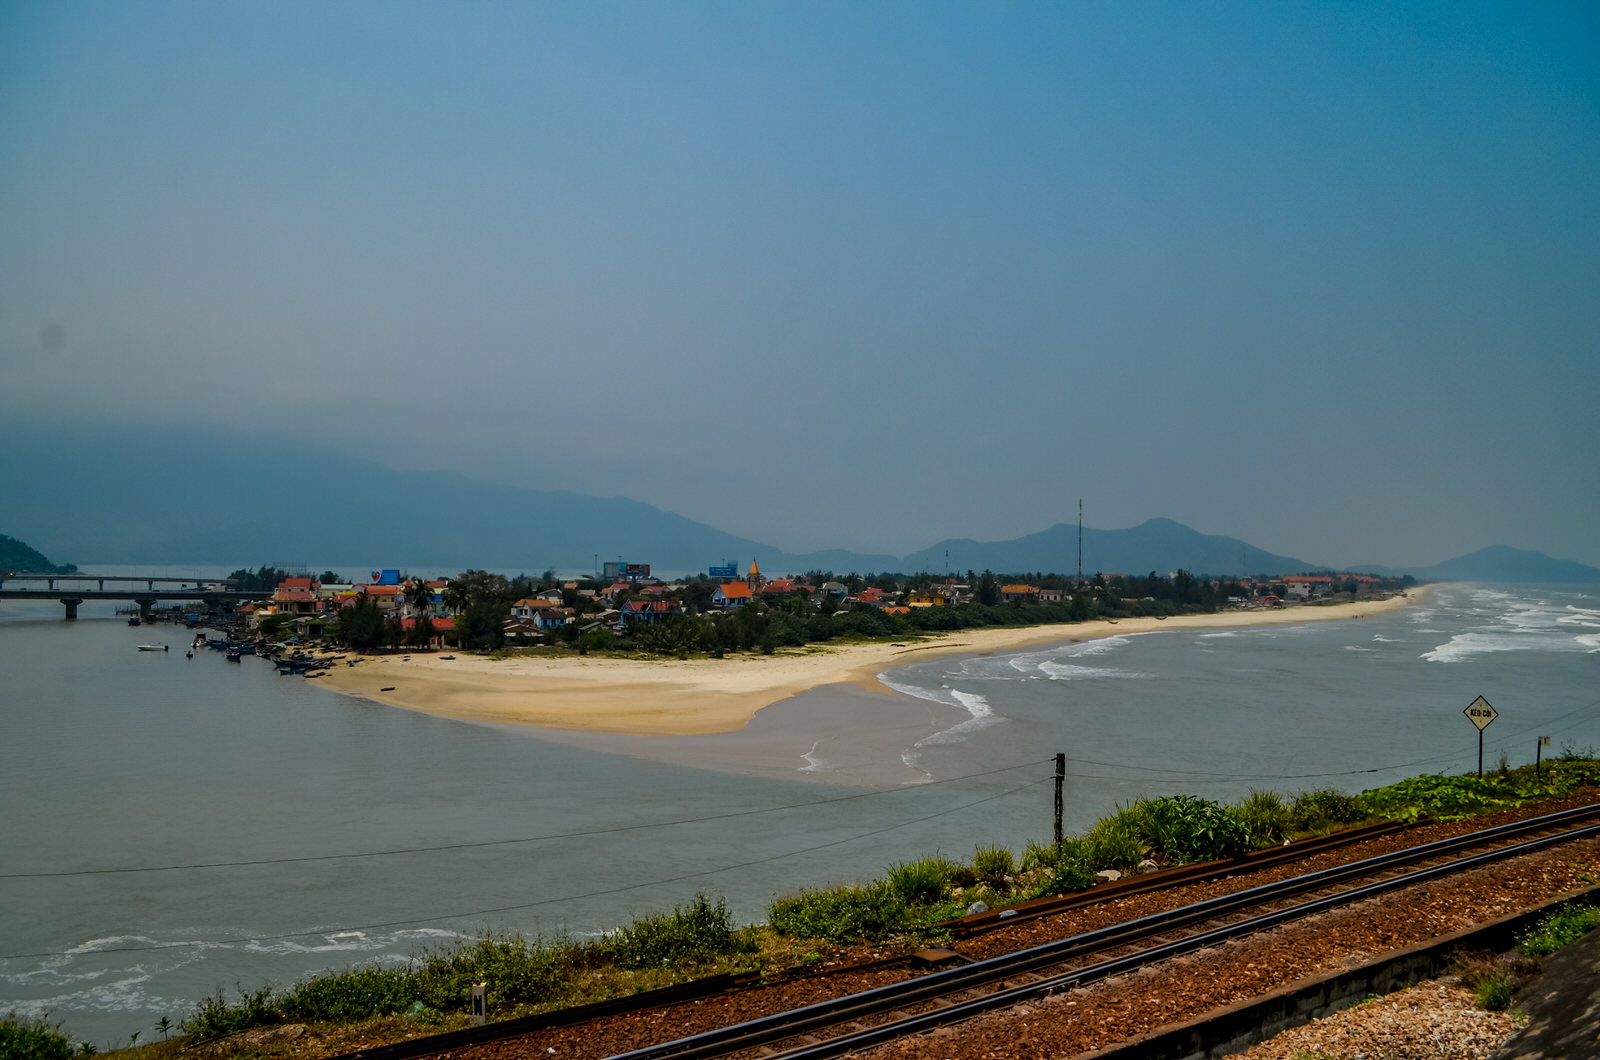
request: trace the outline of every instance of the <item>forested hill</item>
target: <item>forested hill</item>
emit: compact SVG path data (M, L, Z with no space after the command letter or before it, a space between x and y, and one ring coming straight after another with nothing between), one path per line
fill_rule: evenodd
M75 564L60 565L52 564L49 559L22 541L0 534L0 571L24 573L69 573L78 570Z

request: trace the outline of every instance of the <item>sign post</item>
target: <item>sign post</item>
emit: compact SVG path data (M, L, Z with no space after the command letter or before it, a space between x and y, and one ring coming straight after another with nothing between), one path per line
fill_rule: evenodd
M1536 745L1536 778L1540 777L1541 773L1542 748L1550 744L1550 737L1546 736L1540 736Z
M1463 712L1468 719L1475 725L1479 733L1478 775L1480 779L1483 774L1483 731L1498 715L1494 708L1481 694Z

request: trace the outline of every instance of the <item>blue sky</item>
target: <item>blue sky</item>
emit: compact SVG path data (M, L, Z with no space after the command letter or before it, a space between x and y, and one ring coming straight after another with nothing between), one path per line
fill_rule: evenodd
M1501 542L1600 565L1600 8L1587 4L137 4L0 4L0 416L186 425L298 438L400 467L449 468L494 481L637 498L795 552L831 546L903 554L949 536L1004 539L1077 517L1108 529L1160 515L1318 562L1417 564Z

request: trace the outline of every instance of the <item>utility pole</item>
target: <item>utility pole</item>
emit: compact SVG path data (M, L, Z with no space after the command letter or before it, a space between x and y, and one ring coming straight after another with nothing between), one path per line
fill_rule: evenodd
M1083 503L1080 497L1078 504L1078 550L1077 579L1080 584L1083 580L1082 547L1083 519Z
M1063 789L1065 773L1065 753L1058 753L1055 757L1054 796L1054 824L1053 831L1055 848L1059 849L1063 840Z

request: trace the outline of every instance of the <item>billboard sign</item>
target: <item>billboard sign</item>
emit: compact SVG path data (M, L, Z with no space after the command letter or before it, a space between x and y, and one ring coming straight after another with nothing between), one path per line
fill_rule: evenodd
M384 569L371 571L371 578L372 584L381 585L400 585L400 573L398 569Z
M708 576L713 579L722 578L733 579L737 577L737 565L730 564L721 566L710 566L708 569Z
M605 578L612 579L621 578L636 579L650 576L650 565L618 562L606 562L603 566L603 573Z

